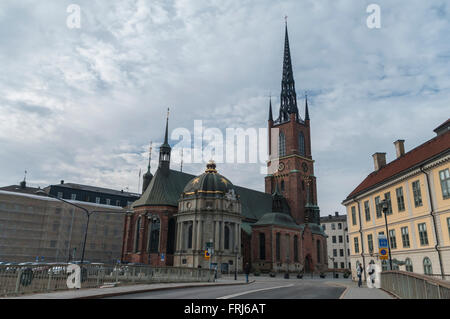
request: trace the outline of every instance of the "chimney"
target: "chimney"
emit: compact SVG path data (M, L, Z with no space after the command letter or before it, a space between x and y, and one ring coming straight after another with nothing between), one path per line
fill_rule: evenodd
M335 212L335 217L339 217L339 212Z
M64 180L60 180L62 181L59 183L64 184Z
M405 154L405 150L404 145L405 140L398 140L394 142L395 147L396 151L396 155L398 159L399 158Z
M386 153L382 153L378 152L372 155L374 160L374 170L377 171L386 165Z

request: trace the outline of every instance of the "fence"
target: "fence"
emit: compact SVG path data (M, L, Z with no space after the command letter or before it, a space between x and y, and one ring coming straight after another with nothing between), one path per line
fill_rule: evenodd
M393 293L401 298L408 299L450 299L450 282L434 278L429 276L403 271L385 271L381 273L381 288Z
M209 282L214 280L214 271L209 269L193 268L188 268L162 267L154 268L149 266L127 265L98 265L89 264L81 266L81 288L97 288L104 285L115 283L122 285L169 282ZM50 265L28 265L24 266L12 265L0 265L0 296L28 293L49 292L59 290L68 290L67 282L69 274L67 272L67 264L54 264Z

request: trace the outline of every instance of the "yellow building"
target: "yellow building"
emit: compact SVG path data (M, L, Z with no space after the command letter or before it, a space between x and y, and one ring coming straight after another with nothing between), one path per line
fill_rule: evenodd
M387 235L390 246L394 269L410 271L422 274L437 275L447 274L450 280L450 119L434 130L437 136L405 154L403 139L394 142L397 158L386 165L386 153L377 153L373 154L374 164L374 171L351 192L343 202L347 210L347 221L351 253L352 276L356 280L356 265L362 262L364 270L372 262L381 265L383 270L388 270L390 260L382 262L379 258L378 237L381 233ZM387 232L384 213L380 204L385 198L387 202Z

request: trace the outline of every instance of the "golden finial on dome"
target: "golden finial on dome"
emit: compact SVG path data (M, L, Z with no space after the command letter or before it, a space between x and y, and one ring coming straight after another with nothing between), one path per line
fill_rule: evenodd
M215 161L211 159L207 164L207 168L205 172L208 173L217 173Z

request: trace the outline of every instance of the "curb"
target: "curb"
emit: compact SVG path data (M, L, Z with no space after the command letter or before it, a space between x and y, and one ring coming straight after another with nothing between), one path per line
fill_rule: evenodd
M200 287L213 287L226 286L243 285L247 285L255 282L254 280L247 283L222 283L216 284L190 285L186 285L171 287L148 288L148 289L137 290L121 292L114 292L102 294L85 296L72 298L70 299L102 299L102 298L118 296L132 294L143 293L155 291L159 291L175 289L195 288Z

